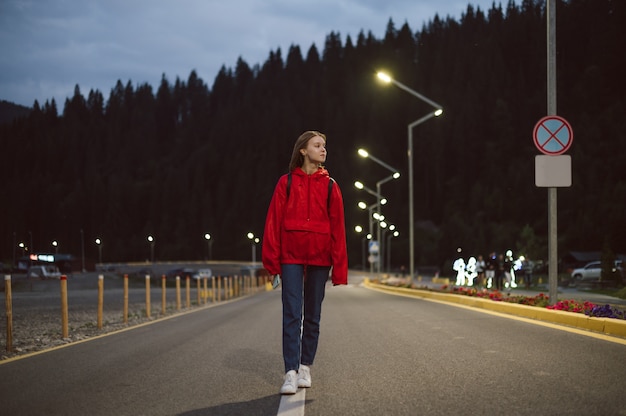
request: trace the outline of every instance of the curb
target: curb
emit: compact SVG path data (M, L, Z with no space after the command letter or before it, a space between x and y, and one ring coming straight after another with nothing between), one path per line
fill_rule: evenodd
M591 317L578 313L547 309L533 306L502 302L462 295L434 292L418 289L411 289L384 285L371 282L368 277L362 281L365 287L391 293L456 304L537 320L551 323L564 325L613 336L618 336L626 338L626 320L607 318Z

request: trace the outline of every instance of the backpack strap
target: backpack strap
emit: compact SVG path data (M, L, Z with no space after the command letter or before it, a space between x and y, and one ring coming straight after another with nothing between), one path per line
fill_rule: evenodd
M290 188L292 180L292 176L290 171L288 174L287 184L286 193L287 201L289 198L290 192Z
M330 212L330 204L332 188L333 186L334 180L335 179L331 178L329 180L328 190L327 203L327 211Z

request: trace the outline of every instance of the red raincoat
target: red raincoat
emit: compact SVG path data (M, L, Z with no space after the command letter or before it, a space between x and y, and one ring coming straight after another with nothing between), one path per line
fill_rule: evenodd
M287 196L288 174L282 175L277 184L268 211L265 226L262 249L262 258L264 266L272 275L281 273L281 264L299 264L315 266L332 266L331 278L334 285L347 284L347 252L343 201L340 189L336 182L332 186L328 202L330 177L327 170L321 168L311 175L307 175L300 167L292 170L289 196Z

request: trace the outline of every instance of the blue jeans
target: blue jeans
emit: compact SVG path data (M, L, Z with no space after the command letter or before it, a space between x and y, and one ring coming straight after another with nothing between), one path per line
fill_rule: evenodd
M281 264L283 316L283 353L285 372L292 370L298 370L300 364L309 365L313 364L317 349L320 329L321 307L325 292L326 283L329 277L329 267L307 266L296 264Z

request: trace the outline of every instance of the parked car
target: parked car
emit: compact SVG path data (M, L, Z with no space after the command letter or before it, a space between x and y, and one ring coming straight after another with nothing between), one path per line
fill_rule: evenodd
M197 278L197 272L195 269L189 268L177 268L167 271L166 276L167 279L175 279L177 275L178 276L179 276L181 280L184 280L188 276L192 278Z
M211 278L213 276L212 271L210 268L206 268L204 269L199 269L197 272L193 277L197 279Z
M574 282L578 283L585 282L590 282L599 281L601 277L602 270L602 266L601 261L594 261L585 265L584 267L575 269L571 272L571 276ZM614 265L613 272L616 272L620 273L620 280L623 275L622 268L622 260L617 260Z
M54 265L35 265L37 266L32 266L28 268L27 273L28 278L53 279L58 279L61 277L61 273L58 267Z

